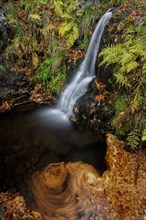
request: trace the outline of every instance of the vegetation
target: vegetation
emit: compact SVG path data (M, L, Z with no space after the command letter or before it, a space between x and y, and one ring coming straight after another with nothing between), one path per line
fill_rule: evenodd
M121 36L123 43L116 43L107 47L103 49L99 56L104 58L100 64L101 65L111 66L111 79L113 84L117 86L113 104L115 107L115 113L113 118L111 122L113 127L115 128L118 135L127 137L127 142L132 148L136 148L140 145L142 140L145 140L145 129L146 123L145 116L145 99L146 95L145 91L146 75L146 26L142 24L137 27L134 26L132 22L129 22L128 26Z
M36 0L32 2L31 0L25 1L21 0L19 1L9 1L4 4L5 15L11 28L13 33L11 37L11 41L9 45L6 49L7 59L7 63L10 65L15 63L14 69L21 69L36 83L41 83L45 89L50 90L50 92L60 93L62 87L66 80L66 63L68 56L70 50L74 50L74 43L78 40L79 49L85 51L88 45L88 40L93 31L95 22L107 8L120 3L121 1L114 0L110 1L105 1L105 3L100 4L99 2L92 4L88 4L79 0L66 0L68 1L60 0Z
M41 83L43 90L47 90L51 94L59 94L66 81L67 62L74 61L74 63L85 54L91 34L98 19L108 8L117 6L123 3L123 9L118 10L123 13L126 8L128 0L106 0L99 2L89 4L85 1L75 0L43 0L27 1L21 0L19 1L9 1L4 4L4 11L12 31L12 35L10 39L10 44L6 47L7 63L16 69L21 70L26 72L30 79L34 84ZM111 71L111 76L108 82L112 83L114 90L114 96L111 101L114 107L114 116L111 123L116 132L120 136L127 137L128 144L135 148L141 143L141 140L146 140L146 128L144 117L144 100L146 96L145 89L146 59L146 29L145 24L142 20L138 26L134 20L140 13L140 9L133 5L134 11L116 26L120 34L120 40L116 39L119 37L114 31L114 43L106 47L99 55L104 58L100 65L105 65L110 67ZM101 96L96 96L96 100L105 102L104 98ZM139 4L144 1L140 0ZM134 4L132 0L130 4ZM108 93L109 100L110 98Z

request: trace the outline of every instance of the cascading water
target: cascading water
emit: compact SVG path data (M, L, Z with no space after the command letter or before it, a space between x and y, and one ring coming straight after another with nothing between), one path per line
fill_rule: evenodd
M101 172L105 171L105 160L106 146L99 136L80 130L75 130L69 120L69 116L73 115L73 108L76 102L86 91L89 83L95 76L94 69L97 55L102 34L105 26L108 22L112 14L109 10L101 19L98 24L91 39L86 56L79 69L70 83L63 92L56 108L52 108L44 107L31 113L23 110L24 114L21 110L18 119L15 114L10 114L8 118L0 115L1 126L0 127L0 163L3 167L0 170L0 187L12 187L16 186L18 190L22 190L27 196L26 181L30 174L36 170L39 170L50 163L50 166L46 168L44 174L42 170L39 174L27 180L31 189L29 193L28 201L32 194L33 205L42 215L46 219L82 219L96 218L98 211L97 202L93 204L89 201L94 199L87 194L82 197L87 187L92 189L91 186L95 179L95 170L86 164L84 170L80 162L72 168L61 161L70 162L81 161L89 164L93 166ZM79 194L80 201L77 201L76 194ZM82 167L78 173L78 166ZM83 182L84 189L80 188ZM94 206L93 213L90 208ZM3 152L3 146L6 146ZM67 209L69 213L65 214ZM57 167L52 169L49 167ZM71 173L67 172L71 169Z
M73 112L73 108L79 98L85 94L88 88L89 83L95 78L95 72L94 72L97 54L98 54L100 42L104 29L112 15L111 9L109 9L103 16L98 23L92 36L86 55L78 70L71 81L67 86L63 92L56 107L55 108L47 109L39 111L39 117L41 117L41 120L44 121L51 126L55 127L55 128L67 126L70 127L71 125L69 119L69 117L74 115Z
M65 113L66 116L72 116L73 114L73 108L77 100L86 93L87 89L87 88L89 84L95 76L95 70L94 72L95 67L96 59L99 49L99 47L101 39L104 29L112 15L111 9L109 9L103 16L98 23L92 36L86 55L82 63L71 82L70 83L63 92L59 100L59 102L57 106L58 109Z

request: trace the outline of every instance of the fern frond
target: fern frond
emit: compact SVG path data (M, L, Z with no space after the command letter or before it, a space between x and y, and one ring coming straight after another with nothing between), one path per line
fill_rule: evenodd
M125 135L125 133L128 133L131 126L131 121L125 119L127 118L126 114L127 114L125 109L125 112L121 112L115 115L112 120L111 123L114 128L116 128L116 134L119 135Z
M139 107L143 98L141 92L139 88L137 89L136 90L135 95L133 100L131 102L131 110L133 114Z
M56 26L51 23L49 24L43 28L41 30L40 28L40 33L42 33L42 34L47 41L50 35L50 33L51 33L56 30Z
M136 61L132 61L130 62L126 65L126 69L127 73L128 73L133 70L137 68L139 65Z
M72 16L70 14L66 13L65 12L62 16L63 19L70 20L72 19Z
M63 2L61 0L57 0L55 1L54 2L54 3L51 8L53 8L55 13L57 13L55 14L61 17L63 16L63 9L62 11Z
M128 145L130 145L133 149L137 148L140 142L140 134L139 130L133 130L133 131L129 133L127 139Z
M142 141L146 141L146 127L145 127L142 134Z
M146 73L146 64L145 62L142 68L143 72Z
M127 106L127 97L125 95L121 96L119 95L115 103L115 106L116 114L120 112L126 111L125 110Z
M78 5L78 1L74 1L76 2L72 2L67 6L66 11L69 15L70 14L76 9Z
M131 52L132 53L136 55L137 56L141 56L141 54L144 48L144 45L141 40L138 39L135 43L135 45L131 46L130 50Z
M71 46L72 46L77 39L78 39L79 35L78 29L77 26L74 26L72 32L68 35L67 40L67 41L70 47Z
M122 56L121 57L121 64L122 66L130 62L135 60L136 58L136 57L133 53L129 52L127 52L125 51L127 50L123 51L124 52Z
M103 60L100 64L100 66L106 64L107 66L112 64L117 63L120 61L119 52L121 48L121 45L117 45L115 46L111 45L110 47L107 47L103 49L99 55L99 57L103 57Z
M37 14L30 14L29 17L30 20L33 21L39 22L37 21L41 22L41 17Z
M74 23L72 22L64 22L60 25L59 30L59 34L62 36L68 35L66 34L69 33L74 26Z
M68 22L64 22L59 28L59 34L67 40L67 43L69 47L71 47L77 39L79 36L79 31L76 23L75 25L73 22L69 22L68 24Z
M120 73L115 73L114 76L116 77L116 81L120 86L128 88L128 87L132 87L131 86L129 82L127 77L119 72Z

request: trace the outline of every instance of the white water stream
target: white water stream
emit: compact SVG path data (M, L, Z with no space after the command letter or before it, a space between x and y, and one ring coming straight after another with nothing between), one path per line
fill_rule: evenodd
M95 78L95 67L96 59L99 49L101 38L105 27L108 23L112 15L111 9L109 9L101 18L98 23L92 36L90 41L86 55L78 70L71 81L66 87L64 91L63 91L61 95L58 103L56 107L54 108L50 108L47 110L40 110L39 114L43 121L46 121L46 123L56 127L69 126L70 126L70 123L69 118L74 115L73 110L74 106L79 98L84 95L87 91L89 83Z
M73 108L77 100L87 92L88 86L91 81L95 78L95 70L94 72L95 67L96 59L99 49L101 39L104 29L112 15L111 9L109 9L101 18L98 23L92 36L88 48L86 55L78 70L71 81L67 86L63 92L59 100L57 107L60 110L65 113L66 116L68 117L73 115Z

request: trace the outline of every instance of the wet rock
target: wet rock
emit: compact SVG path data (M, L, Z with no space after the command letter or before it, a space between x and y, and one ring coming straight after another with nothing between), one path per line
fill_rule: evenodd
M6 18L3 13L2 9L0 9L0 51L2 51L6 45L8 41L9 37L8 36L8 24Z
M26 75L25 75L21 73L16 73L12 72L7 68L3 66L0 66L0 102L1 104L5 102L6 101L11 100L15 103L17 103L28 99L30 90L30 83L29 83L27 78Z
M5 212L5 209L3 205L0 205L0 219L1 219Z

